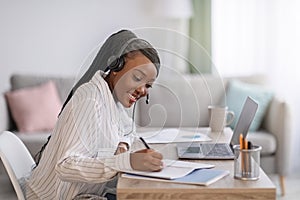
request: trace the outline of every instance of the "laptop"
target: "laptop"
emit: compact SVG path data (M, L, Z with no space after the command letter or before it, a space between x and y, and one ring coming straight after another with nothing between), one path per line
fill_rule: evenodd
M219 160L230 159L234 159L234 155L233 148L234 145L239 144L239 139L241 132L244 138L246 138L249 128L253 120L257 110L258 105L252 98L248 96L245 102L237 123L235 128L231 139L230 144L226 143L180 143L176 145L178 157L182 159L210 159Z

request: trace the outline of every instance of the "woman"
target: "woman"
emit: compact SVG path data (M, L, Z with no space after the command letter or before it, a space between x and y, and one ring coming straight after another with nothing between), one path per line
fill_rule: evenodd
M159 72L160 62L157 52L148 42L138 38L131 32L127 30L122 30L110 36L105 42L88 70L73 88L64 104L57 123L50 140L45 145L43 154L26 183L26 199L103 199L113 197L118 171L131 170L156 171L162 168L162 156L159 152L151 151L127 151L134 139L133 135L134 129L133 122L127 115L124 109L130 107L141 98L147 96L149 89L155 80Z

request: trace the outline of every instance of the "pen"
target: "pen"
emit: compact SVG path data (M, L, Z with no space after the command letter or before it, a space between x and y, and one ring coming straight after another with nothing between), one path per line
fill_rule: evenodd
M245 151L244 154L244 162L245 162L244 166L244 170L246 177L249 173L249 155L248 151ZM248 150L248 142L246 138L244 138L244 146L243 146L245 150Z
M242 176L244 176L245 168L245 160L243 155L243 151L245 143L244 140L243 135L244 134L240 133L239 141L240 145L240 150L241 166L241 172Z
M244 149L244 143L243 134L241 133L239 138L240 148L241 150Z
M252 144L249 140L248 143L248 149L252 149Z
M248 165L248 169L251 176L252 170L252 161L251 160L252 158L250 153L248 156L248 161L249 161ZM252 149L253 145L252 146L252 142L248 141L248 149Z
M246 138L244 138L244 143L243 148L247 150L248 148L248 142Z
M147 149L151 149L144 139L141 137L140 138L140 139L143 143Z

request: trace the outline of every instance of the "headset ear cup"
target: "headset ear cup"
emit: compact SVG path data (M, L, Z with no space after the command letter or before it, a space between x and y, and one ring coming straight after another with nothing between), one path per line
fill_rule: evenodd
M123 69L124 65L125 65L125 61L124 56L119 57L121 58L116 59L117 61L117 62L113 71L117 72Z
M108 61L108 68L112 71L118 72L119 71L122 69L125 63L124 57L122 56L119 58L114 57L116 56L111 56Z

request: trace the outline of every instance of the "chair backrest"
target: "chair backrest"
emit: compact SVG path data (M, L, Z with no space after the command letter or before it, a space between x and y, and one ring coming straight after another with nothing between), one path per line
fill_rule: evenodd
M28 150L21 140L13 133L8 131L5 131L1 133L0 138L0 157L12 183L17 195L18 199L25 199L24 196L22 189L19 183L19 179L29 174L31 170L35 163L33 159Z

